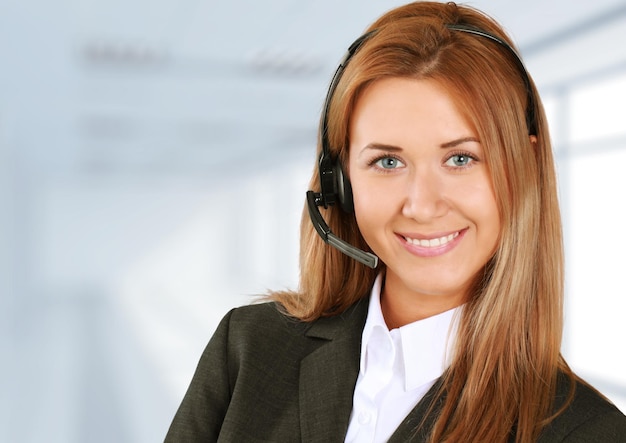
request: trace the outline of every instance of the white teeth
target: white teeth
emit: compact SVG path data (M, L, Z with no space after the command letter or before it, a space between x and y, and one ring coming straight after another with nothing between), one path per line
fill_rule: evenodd
M423 247L434 247L444 245L452 240L458 236L459 232L454 233L443 237L431 239L430 240L426 239L414 239L406 237L405 236L405 240L409 243Z

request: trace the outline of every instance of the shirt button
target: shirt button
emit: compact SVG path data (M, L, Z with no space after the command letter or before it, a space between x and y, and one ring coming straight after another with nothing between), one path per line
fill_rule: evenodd
M359 423L362 425L367 425L371 420L371 414L365 411L363 411L359 414L358 419Z

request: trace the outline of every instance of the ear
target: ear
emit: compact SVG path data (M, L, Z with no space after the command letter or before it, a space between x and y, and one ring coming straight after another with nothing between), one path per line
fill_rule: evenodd
M538 141L536 136L535 135L531 135L529 136L531 144L533 144L533 145L537 143L537 141Z

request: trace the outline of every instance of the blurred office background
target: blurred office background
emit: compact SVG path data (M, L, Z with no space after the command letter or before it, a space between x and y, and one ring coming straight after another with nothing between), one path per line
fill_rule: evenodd
M298 224L309 174L313 167L316 125L327 84L346 47L378 15L401 1L325 0L210 1L206 0L84 1L0 0L0 442L161 442L206 343L224 312L271 288L295 287L297 282ZM626 317L624 207L626 188L626 3L622 0L526 1L478 0L469 2L499 19L515 38L542 93L549 114L558 162L567 247L567 289L565 354L572 365L626 411Z

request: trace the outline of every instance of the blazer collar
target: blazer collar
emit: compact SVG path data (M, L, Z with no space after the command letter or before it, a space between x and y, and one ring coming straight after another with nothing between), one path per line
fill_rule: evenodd
M337 316L322 318L314 322L307 328L305 335L313 340L323 340L327 341L318 347L301 361L299 397L300 401L300 418L302 441L313 442L323 442L344 441L352 408L353 393L359 370L360 346L361 337L368 309L369 297L364 297L343 313Z

